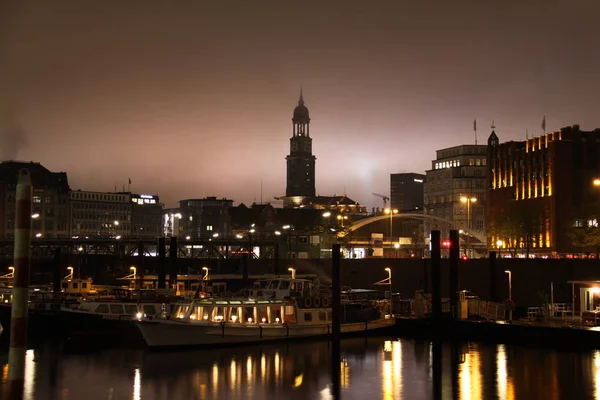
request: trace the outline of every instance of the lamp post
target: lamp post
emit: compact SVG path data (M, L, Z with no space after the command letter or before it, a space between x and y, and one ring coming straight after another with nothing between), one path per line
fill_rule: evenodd
M395 255L397 259L398 257L398 253L400 246L400 244L399 243L395 243L394 246L396 254Z
M393 228L393 215L398 213L399 211L400 210L396 209L387 208L383 210L385 214L389 214L390 218L389 223L389 233L390 243L392 242Z
M390 299L392 298L392 273L391 268L387 267L386 266L385 271L388 272L388 281L389 285Z
M15 269L14 266L9 266L8 268L11 272L9 274L8 278L14 278L14 273Z
M63 279L70 280L68 279L73 279L74 269L72 266L68 266L67 269L69 272L69 274Z
M477 198L475 197L466 197L464 196L460 198L461 203L466 203L467 207L467 243L465 247L465 256L467 256L468 258L468 253L470 244L471 226L471 222L470 213L471 203L477 202Z
M291 273L291 277L292 279L296 279L296 269L291 267L287 269L289 270L288 271L292 272Z
M512 274L511 270L505 270L504 272L508 274L508 282L509 290L508 297L509 301L511 304L511 308L509 308L509 321L512 321Z
M217 239L217 247L218 263L217 270L220 274L220 261L221 257L220 248L220 238L219 233L214 233L212 236Z
M292 258L291 255L291 233L293 229L294 228L290 225L284 225L282 228L282 229L287 231L287 258Z
M137 278L137 273L136 275L137 270L135 266L131 266L130 269L130 271L134 272L132 273L133 279L134 287L135 289L135 282Z
M209 280L209 268L207 267L202 267L202 269L205 273L202 279L204 281Z

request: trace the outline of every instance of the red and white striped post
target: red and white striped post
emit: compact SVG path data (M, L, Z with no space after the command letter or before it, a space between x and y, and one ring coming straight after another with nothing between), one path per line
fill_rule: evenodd
M16 189L16 212L14 238L14 286L12 290L12 310L10 336L8 383L8 399L18 399L22 398L24 386L25 362L27 343L28 299L28 292L30 276L31 213L32 199L32 188L30 175L28 169L20 169Z

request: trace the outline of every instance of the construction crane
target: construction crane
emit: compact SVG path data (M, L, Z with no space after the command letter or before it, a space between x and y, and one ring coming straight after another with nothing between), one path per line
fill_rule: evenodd
M379 197L383 199L383 209L385 210L387 207L387 201L391 199L387 196L376 193L372 193L372 195Z

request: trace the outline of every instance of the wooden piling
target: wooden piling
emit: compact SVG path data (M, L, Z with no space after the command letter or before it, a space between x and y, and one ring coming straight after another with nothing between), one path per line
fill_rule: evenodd
M10 337L8 383L8 399L18 399L22 398L24 386L25 362L27 343L28 315L28 295L30 275L31 220L32 210L32 187L30 174L27 169L20 169L16 189L16 211L14 238L14 285L12 291L12 308Z
M450 280L449 284L451 313L453 319L458 319L458 302L459 280L459 274L458 270L459 266L460 253L459 234L457 230L450 230L449 237L450 241L449 258L449 275Z
M337 400L340 396L341 358L341 328L340 324L341 302L341 293L340 270L341 265L340 244L333 244L332 248L332 331L331 340L332 344L331 349L331 364L332 386L332 394Z
M432 287L432 314L433 320L438 324L441 320L441 255L440 230L431 230L431 265Z
M166 275L165 271L166 261L166 241L165 237L160 237L158 240L158 289L165 289L166 283Z

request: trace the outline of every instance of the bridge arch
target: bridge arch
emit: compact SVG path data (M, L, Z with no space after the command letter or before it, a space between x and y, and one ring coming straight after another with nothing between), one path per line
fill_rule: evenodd
M400 218L427 220L438 222L442 222L448 224L455 229L461 229L465 228L461 226L454 221L432 215L409 213L399 213L397 214L393 214L392 218ZM363 219L358 221L346 229L346 232L351 232L375 222L390 219L390 215L383 215L379 216L375 216ZM475 238L483 244L487 244L487 237L475 231L469 231L471 237Z

